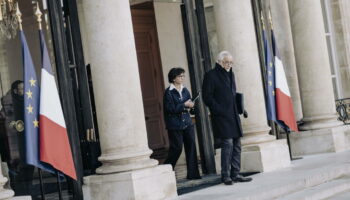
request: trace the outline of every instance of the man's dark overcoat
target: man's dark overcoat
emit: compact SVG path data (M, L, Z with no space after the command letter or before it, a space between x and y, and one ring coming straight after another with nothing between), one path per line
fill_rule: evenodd
M232 69L228 72L218 64L216 64L215 68L211 70L206 73L203 82L202 93L205 104L209 107L211 115L214 135L215 138L225 139L232 138L237 138L242 137L242 130L241 123L239 115L237 108L236 95L236 89L235 78Z

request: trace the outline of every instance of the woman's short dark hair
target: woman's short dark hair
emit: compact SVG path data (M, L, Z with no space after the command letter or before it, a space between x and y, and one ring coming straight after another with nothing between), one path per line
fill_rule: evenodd
M169 71L168 76L168 81L169 83L173 83L173 82L175 78L183 73L185 73L185 70L183 68L177 67L178 68L173 68Z

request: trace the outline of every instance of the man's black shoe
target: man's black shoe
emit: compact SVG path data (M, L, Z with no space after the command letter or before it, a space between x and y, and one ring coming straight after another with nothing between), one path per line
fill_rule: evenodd
M192 177L187 177L188 180L196 180L201 179L201 176L196 176Z
M222 182L226 185L232 185L233 183L232 179L228 177L224 178L222 178Z
M250 177L244 177L240 175L235 176L237 177L232 177L233 182L248 182L252 181L252 178Z

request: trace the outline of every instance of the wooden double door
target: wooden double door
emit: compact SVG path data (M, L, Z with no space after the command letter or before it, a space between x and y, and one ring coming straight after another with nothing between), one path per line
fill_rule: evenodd
M135 40L139 70L143 100L145 119L149 146L153 151L152 157L158 160L162 163L166 157L169 144L168 137L164 122L163 113L163 103L164 83L160 55L154 11L152 2L135 6L134 5L131 9Z

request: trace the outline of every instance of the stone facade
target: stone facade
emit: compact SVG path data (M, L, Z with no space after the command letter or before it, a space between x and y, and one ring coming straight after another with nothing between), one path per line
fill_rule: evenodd
M130 6L146 0L119 0L102 4L95 0L78 0L78 5L85 59L87 63L91 63L102 153L99 159L102 163L96 175L84 177L84 199L171 199L177 197L175 176L170 165L158 165L157 161L149 158L152 152L148 146L138 67L130 10ZM291 147L293 156L328 152L340 152L350 148L350 129L338 121L335 106L335 93L332 78L330 51L325 34L325 13L320 1L286 0L270 0L270 7L276 38L284 65L294 107L296 119L301 121L300 132L291 134ZM245 94L246 108L250 117L242 120L244 135L242 142L242 172L268 172L291 165L286 139L277 139L271 135L267 120L256 32L251 1L233 0L205 0L205 9L211 54L213 65L217 54L220 50L229 50L233 55L237 89ZM188 72L188 63L180 9L181 1L154 1L155 16L158 34L164 82L167 87L167 72L171 67L182 66ZM336 0L331 3L332 19L337 57L338 67L343 97L350 97L350 16L348 12L350 5L349 0ZM5 47L0 49L0 74L10 74L2 77L2 84L7 90L10 86L10 79L21 73L8 65L18 65L13 43L0 40L0 46ZM13 196L13 191L3 188L7 180L3 177L0 167L0 199L6 199ZM218 151L216 164L219 173L220 156ZM190 88L190 81L188 77L185 84Z

